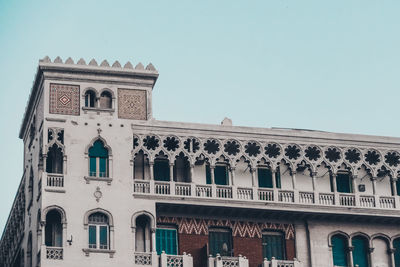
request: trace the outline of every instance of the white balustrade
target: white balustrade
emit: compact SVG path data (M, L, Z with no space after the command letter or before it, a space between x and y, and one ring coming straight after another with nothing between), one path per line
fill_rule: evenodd
M394 209L395 207L395 201L394 197L380 197L379 200L380 208L390 209Z
M314 193L312 192L299 192L299 197L300 203L311 204L315 203L314 202Z
M196 185L196 196L201 197L211 197L212 195L212 188L211 186L203 185Z
M193 267L193 259L191 255L184 252L183 255L168 255L163 251L160 256L160 265L155 265L158 267Z
M237 257L233 257L221 256L218 254L214 257L210 255L208 259L208 267L249 267L249 263L247 258L240 255Z
M252 188L239 188L238 187L237 192L238 199L247 200L252 200L253 198L253 192Z
M339 202L341 206L355 206L355 196L352 194L340 194L339 197Z
M319 204L323 205L327 205L332 206L334 205L334 198L335 198L334 194L330 193L320 193L319 196Z
M62 260L63 258L63 248L61 247L46 247L46 257L47 259L56 260Z
M258 194L259 200L268 201L274 201L274 197L273 190L269 189L263 189L259 188L258 190Z
M216 196L219 198L232 198L232 188L228 186L217 186L216 189Z
M360 205L361 207L365 207L370 208L375 207L375 197L373 196L367 196L364 195L360 196Z
M134 183L134 192L137 193L150 193L150 182L148 181L141 181L135 180Z
M168 195L170 194L170 184L167 182L155 182L155 194L159 194Z
M51 173L47 174L47 186L50 187L64 187L64 176L61 174L49 174Z
M292 191L284 191L280 190L278 193L278 201L283 202L294 202L294 192Z
M175 194L181 196L191 196L191 184L181 183L176 183L175 186Z

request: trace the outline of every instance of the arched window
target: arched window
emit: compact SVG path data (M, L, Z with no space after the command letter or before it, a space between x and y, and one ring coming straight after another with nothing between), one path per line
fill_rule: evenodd
M30 231L28 238L27 249L26 254L27 252L27 265L28 267L32 267L33 265L33 261L32 263L33 258L32 251L32 234Z
M104 145L104 144L101 140L97 140L89 150L89 176L96 177L109 177L109 154L107 149Z
M101 212L95 212L88 217L88 225L89 229L88 233L89 237L89 248L96 249L109 249L109 219L107 215Z
M160 152L160 154L154 161L154 180L159 181L170 181L170 176L169 161L167 157L167 156Z
M60 213L56 210L50 210L46 215L45 236L45 245L49 247L62 247L62 217Z
M95 92L91 90L87 90L85 94L85 107L89 107L92 108L96 107L96 96Z
M151 250L151 233L150 218L146 215L141 215L136 218L136 230L135 239L136 237L135 244L135 251L140 252L150 252Z
M374 266L391 266L391 259L389 253L388 254L389 248L389 244L388 239L387 239L382 236L378 236L372 239L372 245L373 249L371 257L374 264Z
M51 173L62 174L63 172L63 153L61 148L56 145L58 144L53 144L49 149L46 160L46 171L47 173Z
M183 153L180 153L176 158L173 171L174 173L174 181L179 182L190 182L190 165L188 160Z
M356 264L360 267L369 267L368 256L368 251L369 247L368 244L368 240L363 236L356 236L352 238L352 245L354 248L352 252L353 254L353 262L355 266Z
M348 247L348 242L346 237L342 235L338 234L337 234L333 236L332 235L331 241L332 247L333 261L333 265L336 266L340 266L347 267L348 265L348 259L347 255Z
M111 93L107 91L103 91L100 96L100 108L111 109L112 107L112 97Z
M134 162L134 179L139 180L145 180L146 178L146 176L148 180L149 176L150 171L149 162L148 158L144 155L143 151L139 151L135 157Z
M394 254L395 263L395 267L400 267L400 238L397 238L393 240L393 248L395 249Z

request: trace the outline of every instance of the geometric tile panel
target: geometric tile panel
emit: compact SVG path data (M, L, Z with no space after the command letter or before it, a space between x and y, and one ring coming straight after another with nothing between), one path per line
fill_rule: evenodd
M202 219L200 218L171 217L161 216L157 218L157 223L162 224L173 224L177 225L179 233L186 234L204 235L208 235L208 227L228 227L232 229L232 235L237 237L262 238L262 230L278 230L284 232L286 240L294 240L295 236L293 224L269 223L256 223L247 221L225 220Z
M147 105L146 92L145 90L129 89L118 89L118 117L123 119L146 120L147 118Z
M49 112L53 114L74 115L80 115L80 87L75 85L55 84L51 83L50 86L50 95Z

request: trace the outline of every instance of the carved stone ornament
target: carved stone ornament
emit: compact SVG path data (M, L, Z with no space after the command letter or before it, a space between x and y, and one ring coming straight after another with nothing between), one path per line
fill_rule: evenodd
M101 201L100 200L101 197L102 199L102 195L103 195L101 191L100 192L100 187L97 187L95 192L93 193L95 194L93 194L96 199L97 202Z

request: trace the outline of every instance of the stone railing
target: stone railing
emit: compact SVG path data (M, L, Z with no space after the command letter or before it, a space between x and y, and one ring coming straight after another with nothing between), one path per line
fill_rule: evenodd
M208 259L208 263L207 267L249 267L249 263L247 258L240 255L237 257L232 257L220 256L218 253L214 258L211 254Z
M201 185L192 183L170 182L142 180L136 180L134 183L134 194L147 194L165 196L176 196L203 199L201 198L214 199L225 199L242 201L246 202L253 201L294 204L298 204L314 206L336 206L360 208L389 209L398 209L400 200L398 196L362 195L358 193L341 193L309 192L294 190L288 190L264 188L220 185Z
M159 267L193 267L193 259L191 255L189 254L183 253L183 255L170 255L166 254L163 250L159 258Z
M48 173L47 176L47 182L46 186L49 187L64 187L64 176L61 174L54 174Z
M47 259L56 260L63 260L63 248L61 247L46 247L46 257Z
M153 266L153 261L154 263L153 256L154 258L154 253L148 252L135 252L134 257L135 266ZM156 264L158 264L157 260L156 259ZM156 255L155 255L156 257L158 256Z
M295 259L291 261L292 260L278 260L273 257L272 258L270 261L265 258L263 262L262 267L303 267L302 263Z

